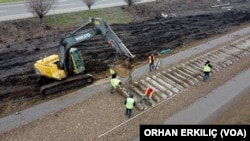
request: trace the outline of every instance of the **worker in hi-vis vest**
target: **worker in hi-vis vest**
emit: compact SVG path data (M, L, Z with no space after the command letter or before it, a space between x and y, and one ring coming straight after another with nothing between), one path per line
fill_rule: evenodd
M132 114L133 107L135 106L135 100L133 94L130 94L128 98L126 98L126 100L124 102L126 109L125 113L128 118L130 118Z
M112 80L114 78L116 78L116 73L114 69L112 68L110 68L110 72Z
M206 81L207 81L210 75L211 70L212 68L212 64L211 66L210 61L207 61L204 65L203 69L204 75L203 80Z
M150 73L154 68L155 70L155 64L156 58L152 52L148 57L148 61Z
M150 98L151 100L154 96L153 89L149 87L147 88L146 89L144 95L141 97L140 102L141 104L142 100L146 99L144 100L146 100L146 104L149 105L150 103Z
M117 79L118 78L114 78L112 79L111 80L111 94L113 94L114 90L115 89L119 88L122 84L121 80Z

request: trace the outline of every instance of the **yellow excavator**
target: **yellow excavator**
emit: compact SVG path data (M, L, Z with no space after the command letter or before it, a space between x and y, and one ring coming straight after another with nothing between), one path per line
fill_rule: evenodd
M61 39L61 40L58 46L59 52L58 54L54 54L43 58L35 62L34 66L35 72L39 77L39 81L37 82L41 85L40 92L43 94L49 94L54 93L75 87L93 83L95 79L93 75L84 73L85 67L83 58L81 52L77 48L73 47L97 35L101 35L108 44L115 50L117 54L125 56L125 60L117 60L108 66L114 68L118 75L124 78L130 76L133 69L132 61L135 57L127 48L111 28L103 19L99 18L90 18L89 21L78 28Z

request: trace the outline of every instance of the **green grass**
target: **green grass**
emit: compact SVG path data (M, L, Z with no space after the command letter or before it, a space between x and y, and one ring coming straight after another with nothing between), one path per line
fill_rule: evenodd
M0 3L4 3L13 2L20 2L25 0L0 0Z
M58 26L65 27L77 25L80 25L88 21L89 20L88 15L88 11L84 11L80 12L76 12L61 14L51 15L45 16L44 20L44 24L51 26ZM121 23L127 23L131 21L131 15L127 12L119 7L111 7L113 8L108 8L95 10L91 10L90 15L90 17L99 17L106 21L108 24Z

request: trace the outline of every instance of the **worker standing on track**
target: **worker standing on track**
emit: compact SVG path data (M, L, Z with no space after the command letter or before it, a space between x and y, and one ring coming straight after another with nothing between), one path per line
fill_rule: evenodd
M110 68L110 72L112 80L114 78L116 78L116 74L115 70L111 67Z
M122 84L121 80L117 79L118 78L115 78L111 79L111 92L109 93L113 94L114 90L115 89L119 88Z
M211 70L212 66L210 63L210 61L207 61L204 65L204 66L203 70L204 74L203 80L206 81L207 81L210 75Z
M152 52L148 57L149 68L150 72L155 68L155 64L156 58Z
M133 94L130 94L128 98L126 98L126 100L124 102L126 109L125 114L129 119L131 117L133 108L135 105L135 100Z
M146 104L149 105L150 103L150 98L151 100L154 96L153 89L149 87L145 90L145 91L144 95L141 97L140 102L141 104L142 100L146 99L144 100L146 100Z

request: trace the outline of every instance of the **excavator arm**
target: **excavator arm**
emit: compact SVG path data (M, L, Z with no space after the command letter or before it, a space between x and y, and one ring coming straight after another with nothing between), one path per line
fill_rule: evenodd
M118 53L126 55L128 57L133 58L135 57L127 48L120 39L114 32L108 24L106 24L106 22L99 18L95 18L91 20L95 21L94 22L96 26L101 33L101 34L104 38L109 44L112 48L113 46L117 52Z
M120 39L114 32L108 24L100 18L90 18L89 22L88 22L69 34L64 38L61 41L59 45L59 57L60 55L59 62L59 68L64 69L66 73L67 71L67 67L68 65L66 59L67 56L70 48L75 45L89 39L93 37L93 36L100 35L107 41L109 45L115 49L117 54L122 55L126 55L127 59L121 61L117 60L112 64L110 64L110 67L113 67L116 71L121 77L126 77L130 74L132 70L132 66L131 63L134 57L135 57L127 48ZM85 28L90 28L88 29Z
M116 51L117 55L114 63L109 65L109 67L111 67L115 70L118 75L124 78L130 76L131 72L132 74L133 66L133 61L135 57L127 48L120 39L115 33L112 29L106 22L99 18L94 18L96 19L93 19L97 27L101 33L101 34L111 47L113 47ZM121 55L125 55L127 58L124 60L117 60L117 56L118 54Z

